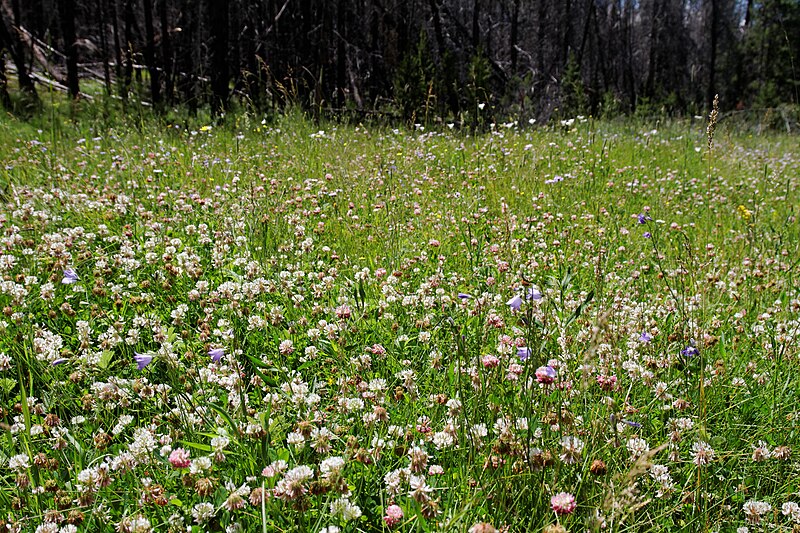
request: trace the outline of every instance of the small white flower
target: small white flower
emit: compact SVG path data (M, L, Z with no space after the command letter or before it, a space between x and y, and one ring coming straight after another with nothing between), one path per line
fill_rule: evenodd
M29 468L30 468L30 460L27 454L17 454L19 455L12 456L9 460L9 469L14 470L21 472Z
M192 510L192 515L196 523L199 524L203 523L209 520L214 514L214 507L211 503L203 502L195 505Z

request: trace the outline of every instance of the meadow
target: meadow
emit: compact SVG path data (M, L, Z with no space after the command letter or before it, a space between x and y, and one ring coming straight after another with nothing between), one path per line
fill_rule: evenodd
M7 118L0 122L0 239L0 465L0 523L6 531L142 533L152 531L375 532L800 531L800 410L798 402L800 144L797 137L774 133L759 135L721 123L709 131L705 120L665 122L601 122L582 117L548 126L498 122L477 135L443 124L434 128L321 123L292 114L281 118L229 117L225 126L83 121L44 128Z

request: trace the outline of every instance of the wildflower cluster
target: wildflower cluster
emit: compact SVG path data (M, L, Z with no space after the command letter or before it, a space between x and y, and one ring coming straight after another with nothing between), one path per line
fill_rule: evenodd
M585 530L680 512L694 530L713 519L732 527L794 527L800 520L790 473L797 467L796 390L800 297L793 283L798 237L794 208L800 164L796 157L733 145L716 159L737 169L710 190L699 186L690 173L704 164L678 132L649 133L646 146L601 130L585 135L579 126L540 133L505 127L466 141L454 131L373 131L360 126L318 132L303 122L236 131L237 143L226 128L161 137L100 131L90 143L65 137L58 152L41 136L20 133L2 157L11 180L0 210L0 395L4 436L1 526L10 531L237 531L540 531ZM616 152L597 152L601 136ZM631 232L640 224L647 239Z

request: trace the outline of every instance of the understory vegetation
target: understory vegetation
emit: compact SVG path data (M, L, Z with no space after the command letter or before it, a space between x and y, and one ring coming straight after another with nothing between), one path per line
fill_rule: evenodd
M7 531L230 531L509 531L797 531L800 526L798 374L800 153L796 136L739 133L722 122L605 122L579 117L532 129L527 122L489 123L479 135L443 123L439 130L314 122L292 114L267 121L252 115L228 116L224 126L169 125L151 120L93 126L91 120L41 128L9 119L0 123L0 234L0 465L0 520Z

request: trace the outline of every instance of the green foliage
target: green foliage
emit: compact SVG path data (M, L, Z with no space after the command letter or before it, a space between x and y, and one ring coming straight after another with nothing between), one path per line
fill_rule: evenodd
M419 40L415 49L405 55L401 61L395 77L394 90L395 101L405 119L411 121L419 120L423 118L427 119L428 114L435 102L436 95L433 91L435 85L436 71L429 47L427 35L424 31L419 34Z
M798 104L800 96L800 41L797 37L800 33L800 3L789 0L769 0L757 4L752 25L746 32L743 45L743 53L746 64L752 65L752 69L745 77L751 81L748 88L754 107L775 107L782 103L790 102Z
M581 67L578 63L575 54L571 50L560 85L561 91L561 101L560 114L562 118L570 118L579 115L586 115L588 112L588 104L581 72Z
M467 531L480 522L514 531L539 531L557 523L570 531L696 531L760 525L791 530L793 518L779 510L797 499L800 437L797 397L800 228L796 220L800 172L794 137L740 135L719 122L712 155L706 152L705 127L694 122L576 121L568 128L521 128L510 121L483 135L460 130L425 131L310 121L298 110L287 116L229 115L224 123L165 124L145 117L71 117L63 108L47 122L0 121L3 241L0 332L1 520L33 531L46 520L79 521L85 531L303 531L315 533L332 524L346 531L385 531L391 504L403 511L394 531ZM760 518L746 512L756 501L772 506ZM135 353L154 357L139 370ZM289 472L304 479L287 487ZM225 352L216 363L210 349Z
M467 100L466 109L468 109L472 119L473 126L486 122L486 117L490 116L491 108L491 96L489 90L489 84L491 72L491 67L483 49L481 47L472 57L469 64L468 73L468 81L466 95Z

